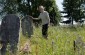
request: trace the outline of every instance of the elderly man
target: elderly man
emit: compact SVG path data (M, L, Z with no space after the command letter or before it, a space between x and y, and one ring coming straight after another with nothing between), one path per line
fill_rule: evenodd
M40 14L38 18L32 18L35 19L41 19L42 21L42 34L44 38L47 38L48 36L47 31L48 33L48 26L50 22L50 20L49 13L46 11L45 11L43 6L39 6L39 8L38 8L40 12Z
M1 51L1 55L6 55L6 50L8 42L10 46L10 52L9 50L10 54L11 55L16 55L17 49L18 49L17 46L19 37L19 33L20 23L19 17L15 16L17 15L11 14L6 15L2 20L1 27L1 38L2 46Z

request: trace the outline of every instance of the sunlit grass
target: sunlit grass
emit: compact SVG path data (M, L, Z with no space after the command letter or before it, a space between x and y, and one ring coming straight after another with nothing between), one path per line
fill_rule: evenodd
M74 50L73 43L75 39L79 36L81 36L84 42L85 42L85 27L75 27L77 28L70 27L66 27L62 28L64 27L58 27L60 26L56 27L58 26L51 27L50 25L48 33L49 35L48 36L48 40L44 39L42 36L41 31L41 27L37 28L34 28L34 36L33 34L32 38L29 39L28 37L22 35L22 33L20 33L19 49L21 45L22 47L26 41L29 40L30 44L29 42L30 45L31 51L29 54L30 55L75 55L76 53ZM25 54L21 54L20 51L18 55L23 55Z

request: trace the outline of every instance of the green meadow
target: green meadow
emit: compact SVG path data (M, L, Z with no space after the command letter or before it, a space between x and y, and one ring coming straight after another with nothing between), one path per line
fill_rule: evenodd
M34 34L30 39L27 37L22 35L22 33L20 33L20 35L19 48L25 44L27 40L30 42L28 42L30 45L30 50L31 48L30 53L27 54L30 55L78 55L80 52L80 54L84 54L84 50L83 52L81 49L79 53L76 49L74 52L74 40L78 39L76 38L80 36L80 38L81 36L84 43L85 41L85 27L66 27L54 26L50 26L49 28L48 35L48 39L45 39L43 38L41 33L42 33L41 31L41 27L37 28L34 28ZM22 52L18 52L18 55L26 55L26 54Z

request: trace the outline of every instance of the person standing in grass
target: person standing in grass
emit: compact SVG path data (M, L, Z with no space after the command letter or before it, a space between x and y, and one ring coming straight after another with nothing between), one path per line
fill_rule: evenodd
M38 8L40 12L40 15L39 15L38 19L41 19L42 21L42 34L44 38L47 38L48 36L48 32L47 34L48 30L48 26L50 22L50 19L49 14L46 10L45 12L45 8L43 6L39 6L39 8ZM37 18L33 18L33 19L37 19Z

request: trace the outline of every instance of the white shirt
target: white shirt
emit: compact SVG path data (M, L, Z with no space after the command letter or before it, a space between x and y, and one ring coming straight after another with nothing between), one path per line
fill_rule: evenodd
M41 13L40 14L38 18L42 20L42 25L47 24L49 24L50 20L49 13L46 11L45 11Z

